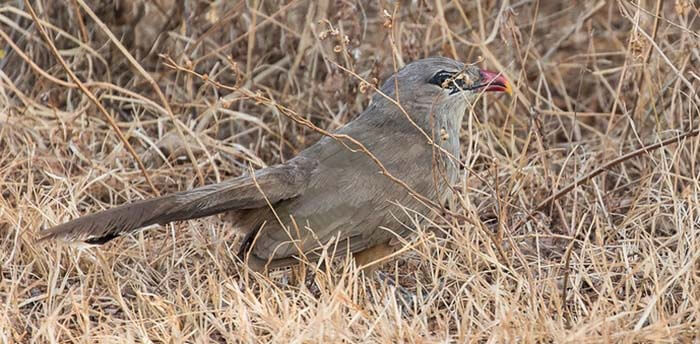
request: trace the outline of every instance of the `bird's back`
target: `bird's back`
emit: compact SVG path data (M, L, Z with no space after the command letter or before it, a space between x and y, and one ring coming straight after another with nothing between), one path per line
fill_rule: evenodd
M433 178L435 154L440 154L427 141L426 137L416 127L392 125L385 119L381 122L359 119L337 131L337 135L348 135L364 145L380 163L382 167L366 153L347 140L329 137L325 137L299 155L319 162L318 167L314 170L309 185L301 195L274 205L275 214L267 207L251 213L247 216L249 225L256 226L264 225L256 236L252 254L263 260L288 258L302 251L306 253L328 243L332 247L338 242L339 254L345 251L356 252L375 244L389 241L397 235L405 236L408 227L400 224L408 219L409 214L425 213L425 207L402 185L383 173L383 167L394 178L401 180L414 192L433 201L437 201L437 195L443 193L446 186L442 177ZM295 224L286 231L279 223L290 226L292 217ZM398 116L389 120L407 121ZM297 241L292 243L290 236Z

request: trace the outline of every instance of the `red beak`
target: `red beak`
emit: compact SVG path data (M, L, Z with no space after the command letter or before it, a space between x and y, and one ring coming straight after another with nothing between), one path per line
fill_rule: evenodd
M480 70L482 81L487 92L491 91L498 92L505 92L512 96L512 89L509 82L505 78L504 76L499 73L486 70Z

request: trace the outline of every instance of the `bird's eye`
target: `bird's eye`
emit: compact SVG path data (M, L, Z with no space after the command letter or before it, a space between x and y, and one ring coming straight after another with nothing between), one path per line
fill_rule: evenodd
M449 82L453 77L455 73L443 70L438 72L429 80L429 84L433 84L439 86L443 88L448 88L450 87Z

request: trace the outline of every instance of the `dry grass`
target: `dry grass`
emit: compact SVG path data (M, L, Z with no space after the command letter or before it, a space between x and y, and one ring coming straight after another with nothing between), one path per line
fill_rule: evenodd
M0 7L0 342L447 342L684 342L700 340L700 227L699 138L693 137L617 162L536 212L538 204L568 184L628 152L698 128L700 75L700 11L693 0L568 1L314 1L90 0L99 22L77 1L31 1L39 21L32 19L26 2L10 0ZM35 242L40 229L117 204L213 182L286 159L320 137L319 133L288 118L275 103L285 107L324 130L332 130L351 120L366 106L372 91L344 68L371 82L382 79L402 63L430 55L449 56L504 72L515 85L515 97L487 96L466 122L462 132L464 169L461 194L451 209L461 216L415 223L418 234L406 251L381 266L379 275L364 276L346 262L337 262L326 270L279 271L263 277L241 268L234 255L235 229L216 217L159 227L117 240L101 248L83 249ZM84 91L77 87L40 33L40 23L69 69L84 83ZM106 111L102 112L87 95L92 93ZM205 81L186 69L208 76ZM168 58L182 68L168 67ZM209 80L237 89L218 87Z

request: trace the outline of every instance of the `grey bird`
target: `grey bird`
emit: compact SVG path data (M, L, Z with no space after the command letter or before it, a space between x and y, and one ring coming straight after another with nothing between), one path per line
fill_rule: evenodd
M428 204L444 202L457 179L460 148L459 136L462 120L466 112L484 91L511 92L510 84L500 75L444 57L434 57L414 61L390 76L372 98L367 108L355 119L336 131L333 136L326 136L284 163L257 170L253 173L213 184L156 198L138 201L82 217L46 230L40 240L54 239L100 244L145 226L198 218L226 212L244 234L239 255L256 271L291 265L303 258L308 260L353 254L358 265L367 264L392 252L399 238L411 235L411 214L429 211Z

